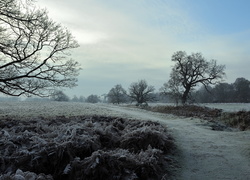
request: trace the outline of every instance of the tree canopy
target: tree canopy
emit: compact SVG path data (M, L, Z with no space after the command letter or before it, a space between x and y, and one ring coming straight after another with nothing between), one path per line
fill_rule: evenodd
M194 94L194 98L196 102L205 103L215 103L213 102L220 103L236 103L234 102L241 103L249 103L250 101L250 81L246 79L241 77L236 79L235 82L230 84L225 82L217 84L213 87L209 87L209 93L203 88L198 89Z
M46 10L38 9L35 7L31 1L11 0L0 1L0 92L11 96L30 95L46 96L58 87L71 87L76 86L77 79L76 78L80 69L78 63L70 58L70 50L78 47L79 46L77 42L69 31L49 18Z
M205 88L209 85L211 84L215 84L221 81L223 78L225 74L224 69L225 69L225 65L218 65L216 60L211 59L213 60L208 61L203 57L201 53L192 53L191 55L187 55L185 51L178 51L173 54L172 59L172 61L176 63L175 64L171 71L170 78L167 85L170 87L170 93L177 95L181 94L181 100L183 104L185 104L188 98L188 96L193 87L195 87L198 83L203 84Z

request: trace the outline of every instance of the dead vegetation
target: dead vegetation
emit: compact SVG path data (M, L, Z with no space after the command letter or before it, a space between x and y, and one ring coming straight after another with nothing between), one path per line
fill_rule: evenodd
M0 120L0 180L14 180L18 179L33 180L47 180L52 179L59 180L71 180L78 179L95 180L108 179L127 180L168 179L171 175L171 171L175 168L176 162L173 158L175 147L174 142L164 126L156 122L131 120L120 118L96 116L80 116L67 118L63 116L59 116L54 118L40 118L29 120L21 120L10 118Z
M193 105L186 105L182 106L159 106L151 107L150 110L156 112L167 113L176 115L180 116L191 117L197 117L205 119L217 118L218 117L221 115L222 111L221 109L214 109L206 107L197 106Z
M230 112L224 112L220 109L205 107L193 105L186 105L184 106L160 106L148 107L145 109L155 112L165 113L169 114L173 114L178 116L193 117L202 118L200 119L208 120L213 131L214 130L228 130L228 127L237 128L244 131L245 130L249 130L250 128L250 111L246 111Z
M243 131L246 130L250 130L250 111L246 111L242 110L243 111L233 112L223 113L221 117L220 118L221 121L231 126L231 127L235 127Z

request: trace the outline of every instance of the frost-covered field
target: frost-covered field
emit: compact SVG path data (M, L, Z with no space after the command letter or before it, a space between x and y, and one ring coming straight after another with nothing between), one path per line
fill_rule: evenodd
M115 115L113 110L108 110L108 108L102 108L111 106L107 104L90 104L86 103L66 102L0 102L0 117L6 117L10 116L15 117L45 117L64 116L68 117L68 116L91 115L108 115L106 116ZM210 103L208 104L198 104L201 106L205 106L213 108L217 108L222 109L229 112L244 110L250 111L250 103ZM173 105L175 104L155 103L151 103L150 106L163 105Z
M0 117L16 117L20 118L25 117L23 118L30 117L46 117L63 116L67 117L71 116L92 115L110 115L111 111L105 110L99 106L94 104L70 102L1 102L0 105Z
M14 172L15 178L7 179L12 180L23 177L27 179L37 180L52 179L51 173L46 173L47 177L42 173L46 171L37 171L34 173L27 171L31 165L39 169L47 168L47 172L56 168L56 172L62 175L54 179L75 179L81 175L87 174L88 177L81 179L106 179L97 175L101 172L112 175L109 170L116 170L112 172L121 175L115 178L128 180L143 179L147 179L143 175L149 175L149 179L168 179L168 171L162 172L167 175L161 178L156 176L160 174L150 174L151 171L160 172L159 165L165 160L172 165L174 159L162 158L158 149L153 147L168 147L170 143L165 143L169 138L168 133L174 138L174 142L178 149L180 168L177 168L177 179L183 180L190 179L200 179L204 180L217 179L239 180L246 179L250 179L250 146L249 142L250 136L250 131L213 131L207 122L201 119L192 117L188 118L148 111L141 109L123 106L116 106L108 104L63 103L57 102L12 102L6 103L2 102L0 105L0 147L1 152L0 161L0 176L4 169L8 172ZM231 111L246 109L246 104L234 104L230 106ZM8 168L7 163L16 165L21 162L25 171L17 170L12 166ZM129 148L135 149L137 147L145 150L136 154L130 151ZM90 154L87 158L80 157L83 148ZM116 149L109 149L110 145L118 145ZM143 146L148 143L155 144L152 146ZM230 104L223 104L219 108L216 103L218 109ZM129 149L121 149L126 145ZM103 145L104 149L97 149ZM6 179L0 177L1 180L6 180ZM59 158L59 162L54 160ZM47 165L52 162L52 166ZM90 130L95 129L94 133ZM164 132L167 127L167 133Z

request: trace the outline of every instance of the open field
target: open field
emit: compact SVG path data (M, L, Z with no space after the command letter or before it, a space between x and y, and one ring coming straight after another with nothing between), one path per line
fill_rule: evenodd
M249 141L250 137L250 131L213 131L210 125L204 120L192 117L180 117L169 114L165 114L127 107L116 106L105 104L93 104L44 102L40 103L28 102L14 102L10 103L0 103L0 118L6 120L11 120L16 123L20 121L25 122L35 129L34 125L41 131L45 129L55 133L49 138L42 131L40 136L24 146L17 146L22 149L35 142L53 143L57 145L63 150L63 146L59 146L63 141L67 142L68 138L72 138L78 133L83 131L83 124L80 117L84 118L89 117L104 117L105 127L98 133L106 137L107 146L110 142L109 139L113 139L108 132L112 131L109 125L109 118L111 124L122 121L125 129L131 125L123 123L131 121L133 128L129 137L133 138L139 136L132 133L133 132L154 132L159 135L157 132L161 132L162 136L152 138L160 140L157 144L163 144L159 148L155 144L155 149L169 146L166 140L168 139L172 142L171 137L173 137L178 154L177 159L178 167L172 158L168 157L166 162L170 163L166 171L161 173L167 175L162 179L199 180L223 179L232 180L239 180L250 179L250 145ZM130 159L134 159L135 163L138 167L142 167L141 160L147 161L152 165L147 168L160 167L157 160L159 150L167 153L164 148L153 151L154 147L145 148L139 146L139 149L145 149L145 154L141 153L141 158L135 157L129 149L116 151L110 149L107 151L104 149L91 154L88 161L84 162L83 158L75 159L70 163L62 163L64 166L63 171L67 174L72 173L72 169L78 172L79 163L85 167L97 167L100 162L100 155L110 162L114 162L115 159L119 159L120 164L126 158L121 156L121 153ZM15 127L20 130L14 123L9 126L1 126L1 141L11 139L16 139L11 134L19 131L11 129ZM126 177L117 177L117 179L135 179L140 173L132 173L133 167L130 173L126 173L128 171L119 171L119 173L125 173ZM89 127L94 127L104 123L98 120L88 120ZM173 177L169 176L169 169L174 170L175 176ZM34 147L34 151L45 153L40 148ZM60 152L62 158L64 152L69 155L71 153L66 150ZM150 179L160 179L157 175L153 174ZM26 133L36 133L31 129L26 129ZM133 148L138 142L128 144ZM15 175L19 175L25 172L17 171ZM119 167L116 163L111 165L115 168ZM98 174L100 170L93 173L93 177ZM96 135L89 139L94 142ZM121 131L121 137L124 137L123 131ZM47 139L38 139L42 137L47 137ZM61 140L58 135L61 132ZM71 118L76 118L72 122ZM153 136L151 134L147 139ZM79 142L84 141L81 138ZM2 160L0 165L3 166ZM133 124L137 121L137 125ZM125 143L125 139L121 139ZM72 154L77 153L76 150Z

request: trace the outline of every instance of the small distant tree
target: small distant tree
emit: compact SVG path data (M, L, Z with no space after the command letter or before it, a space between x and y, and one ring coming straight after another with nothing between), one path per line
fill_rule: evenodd
M98 96L96 95L91 95L87 97L86 102L91 103L96 103L100 102L100 100Z
M125 89L119 84L116 85L110 90L107 96L108 97L108 101L111 103L115 104L119 104L127 101L126 100L127 97Z
M79 102L79 99L75 94L71 101L75 102Z
M60 90L56 90L58 91L53 91L55 92L51 95L51 99L54 101L69 101L70 98L62 91Z
M178 72L172 72L170 75L170 81L169 79L168 83L164 83L162 88L161 86L160 90L161 94L166 95L164 96L169 96L176 104L177 105L178 105L182 95L183 88L184 87L180 86L180 83L177 75L176 73Z
M85 97L81 96L79 98L79 102L85 102Z
M175 53L174 53L172 57L172 61L176 63L175 64L170 75L170 79L168 83L168 85L170 88L170 92L177 93L177 96L180 92L181 94L181 98L182 104L186 103L189 96L189 94L195 86L199 83L203 84L205 88L209 85L219 83L223 78L225 74L224 69L225 69L225 65L217 65L217 61L215 60L208 61L203 57L201 53L192 53L191 55L187 55L185 51L179 51Z
M147 102L154 101L155 97L154 97L153 93L155 89L153 86L146 84L148 83L144 80L140 80L137 82L135 82L130 85L129 90L129 96L132 100L133 101L137 102L138 105L145 103L147 104Z

